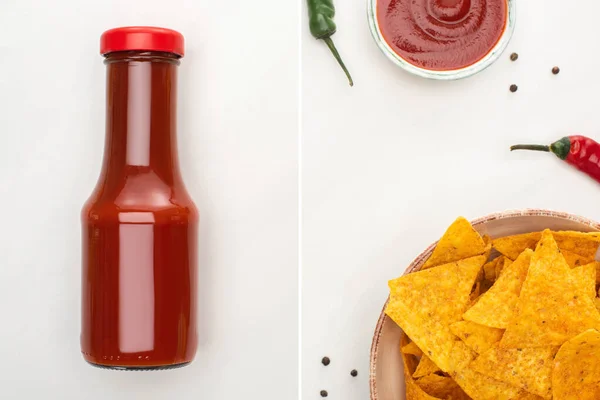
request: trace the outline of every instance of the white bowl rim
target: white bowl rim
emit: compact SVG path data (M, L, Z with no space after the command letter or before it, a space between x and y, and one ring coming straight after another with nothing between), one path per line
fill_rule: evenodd
M514 210L491 214L474 220L471 223L474 227L494 220L531 216L554 217L579 223L600 231L600 223L587 218L565 212L537 209L524 209L522 210ZM378 400L376 376L377 355L379 348L380 339L383 329L384 322L386 321L385 309L389 301L388 297L382 309L375 329L370 352L370 367L369 376L370 400ZM437 244L437 240L427 248L413 260L403 273L405 275L414 271L434 249Z
M381 32L377 18L377 2L380 0L368 0L367 13L370 30L373 38L383 54L395 64L406 71L415 75L425 78L437 80L456 80L466 78L476 74L484 70L490 66L501 56L508 45L513 35L516 23L516 0L507 0L508 13L505 28L501 37L494 47L483 58L471 65L460 69L443 71L430 70L416 66L407 61L403 58L391 48L383 36Z

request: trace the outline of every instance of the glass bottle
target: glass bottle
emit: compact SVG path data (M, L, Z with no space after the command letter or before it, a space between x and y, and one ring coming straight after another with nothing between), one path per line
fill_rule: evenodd
M107 69L106 116L106 138L102 170L96 188L82 210L82 313L81 348L85 360L95 366L120 369L158 369L180 367L192 361L197 348L196 301L198 212L183 183L179 168L176 136L177 71L183 52L183 35L171 30L147 27L130 27L110 30L102 34L101 49Z

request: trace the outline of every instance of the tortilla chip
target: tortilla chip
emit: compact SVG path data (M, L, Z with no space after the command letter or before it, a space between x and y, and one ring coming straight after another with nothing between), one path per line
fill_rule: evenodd
M533 251L528 248L512 263L508 266L503 274L495 283L463 316L465 320L474 322L491 328L506 329L514 315L515 309L518 302L522 287L527 275Z
M547 399L552 398L551 385L551 377L554 357L559 347L545 347L510 349L506 349L500 348L496 345L473 361L470 366L473 370Z
M424 265L422 269L426 269L437 266L457 261L483 254L486 250L486 244L480 235L465 218L459 217L446 231L438 243L431 256Z
M451 374L457 371L463 370L468 367L471 362L477 357L477 353L476 353L463 342L459 340L455 340L453 344L452 354L450 358L451 362L451 370L448 372Z
M521 390L517 388L495 379L479 373L470 368L466 368L451 375L459 385L465 392L469 396L474 399L481 400L511 400L516 398L521 394Z
M531 233L504 237L493 240L492 245L499 253L512 260L516 260L523 251L527 249L534 249L541 237L541 232L535 232Z
M482 295L480 295L476 297L471 296L471 300L469 304L469 307L473 306L478 300Z
M501 255L493 260L486 263L483 267L484 274L484 278L489 281L494 282L496 279L496 268L497 264L502 263L503 263L506 258L506 257Z
M428 395L416 382L412 375L413 365L412 367L411 362L414 357L410 355L403 355L404 365L404 373L406 393L406 400L438 400L439 398Z
M414 355L420 357L424 354L423 353L419 347L413 342L411 342L405 346L401 346L401 352L405 354L409 354Z
M561 231L552 233L561 251L566 251L575 253L583 257L594 259L598 250L600 243L600 233L596 232L588 233L569 231Z
M571 269L571 273L576 285L589 297L593 300L596 296L596 267L593 263Z
M589 297L584 295L576 285L571 274L571 270L562 256L550 231L546 229L531 259L529 270L521 291L514 317L509 324L500 344L504 348L540 347L545 346L559 346L567 340L590 328L600 328L600 314Z
M595 276L595 282L598 284L600 284L600 262L594 261L593 261L589 263L593 265L596 271Z
M481 292L481 282L476 282L474 287L470 295L470 300L469 304L474 304L475 300L480 296Z
M495 281L495 266L497 262L498 258L494 259L495 260L490 261L483 266L484 275L484 279L491 281Z
M571 339L562 346L558 352L554 361L554 369L552 375L552 383L554 400L596 400L600 399L600 333L595 330L589 330Z
M443 399L462 400L468 400L469 398L460 387L452 378L438 375L436 374L431 374L415 381L417 384L423 391L432 396Z
M517 396L511 399L512 400L543 400L544 398L531 393L525 391L521 391Z
M405 370L408 371L409 375L412 376L412 375L416 370L419 360L416 356L404 353L401 353L401 355L405 365Z
M590 263L594 261L594 257L585 257L567 250L561 249L561 252L567 263L571 268L573 268Z
M471 398L479 400L507 400L526 399L531 400L524 396L526 392L502 382L474 371L469 365L477 355L461 341L456 341L453 351L452 360L455 371L451 375L457 383Z
M600 298L596 298L598 297L594 298L594 303L598 311L600 312Z
M552 233L561 251L567 251L588 259L594 259L600 243L600 233L587 233L568 231L552 232ZM493 246L496 250L510 259L514 260L523 251L528 248L534 249L541 238L541 231L524 234L500 238L493 241Z
M485 256L486 260L489 260L492 250L492 241L490 237L486 235L484 235L482 239L483 240L485 245L484 250L485 251L481 254ZM481 280L483 277L483 271L481 271Z
M596 283L600 284L600 262L593 262L596 268Z
M469 302L469 297L476 277L485 261L485 256L479 256L412 273L389 282L390 292L390 299L386 309L386 314L401 327L404 331L428 357L443 370L447 372L450 368L450 356L455 336L450 332L449 325L454 322L460 320Z
M420 378L440 371L440 369L430 358L425 355L424 354L421 358L416 370L413 374L413 378Z
M513 261L502 255L485 264L483 268L484 274L484 278L492 283L496 281L500 276L503 270L507 268Z
M495 272L496 280L501 277L502 272L512 264L512 260L509 259L505 257L503 257L502 261L495 265Z
M487 246L489 244L491 245L492 240L490 236L486 234L485 233L482 237L482 239L485 245Z
M492 347L495 343L499 342L502 337L504 330L492 328L468 321L460 321L450 325L451 332L461 339L467 346L477 353L480 354Z

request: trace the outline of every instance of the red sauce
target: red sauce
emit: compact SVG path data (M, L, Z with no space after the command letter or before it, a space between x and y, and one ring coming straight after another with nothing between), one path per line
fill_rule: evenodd
M405 60L418 67L431 70L443 71L459 69L472 65L488 54L501 38L506 25L508 10L507 0L378 0L377 13L378 22L383 36L390 47Z
M83 237L82 306L81 348L85 359L92 364L114 367L162 367L188 363L192 360L196 351L196 277L198 213L183 183L178 166L176 131L177 68L180 58L174 54L135 51L107 54L107 102L106 141L103 166L98 184L82 211Z

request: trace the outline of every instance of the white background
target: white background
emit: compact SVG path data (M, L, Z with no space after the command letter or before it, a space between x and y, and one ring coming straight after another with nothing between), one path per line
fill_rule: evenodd
M351 89L324 44L311 40L304 22L302 40L302 124L303 280L302 284L303 400L318 399L320 390L326 389L331 400L363 400L368 398L368 357L375 324L387 295L387 281L401 274L411 260L440 235L459 214L473 219L497 211L530 207L549 208L578 214L600 221L600 185L547 154L509 153L509 146L518 142L549 142L576 132L600 139L600 128L598 67L600 63L597 33L599 3L593 0L563 1L517 1L518 14L515 35L505 55L493 67L479 75L459 82L441 83L413 77L397 68L382 55L371 38L366 20L366 0L338 0L338 33L333 37L354 78L356 86ZM333 360L326 368L319 362L325 354ZM508 55L515 50L521 57L512 64ZM562 72L556 77L549 72L557 64ZM515 95L507 90L512 83L520 86ZM357 379L348 374L356 367Z
M600 220L599 185L546 154L508 153L508 145L524 141L545 143L574 132L600 137L596 74L600 60L595 32L598 4L592 0L519 2L516 33L506 55L484 73L460 82L438 83L409 76L390 63L376 47L367 28L365 0L338 1L336 42L357 83L351 89L325 46L309 37L304 10L297 1L280 1L274 6L244 1L57 1L51 2L3 0L0 7L0 206L3 212L0 233L0 399L216 399L296 399L298 391L298 209L301 199L302 247L302 400L318 399L320 389L329 390L329 399L368 399L368 355L374 326L387 293L386 281L398 275L423 248L436 239L456 216L476 217L507 209L531 207L553 208ZM92 188L99 171L104 135L104 71L98 51L99 34L107 28L137 24L161 25L181 30L187 38L187 55L180 70L180 152L184 176L201 212L200 349L191 367L161 373L120 373L87 368L79 354L79 294L80 288L79 209ZM325 354L333 360L328 368L319 363ZM513 50L521 55L516 63L507 60ZM554 64L563 70L557 77L549 73ZM512 82L520 86L516 94L507 91ZM356 367L358 378L348 375ZM302 137L298 146L298 121Z
M294 2L279 2L275 8L241 0L221 1L149 1L1 0L0 5L0 245L0 399L147 400L294 399L298 391L298 225L298 8ZM79 353L80 307L80 236L79 211L99 175L104 139L104 68L99 52L99 36L105 30L119 25L159 25L180 30L187 39L187 53L180 68L179 140L182 169L187 185L201 212L200 273L200 343L195 362L187 368L156 373L123 373L87 367Z

